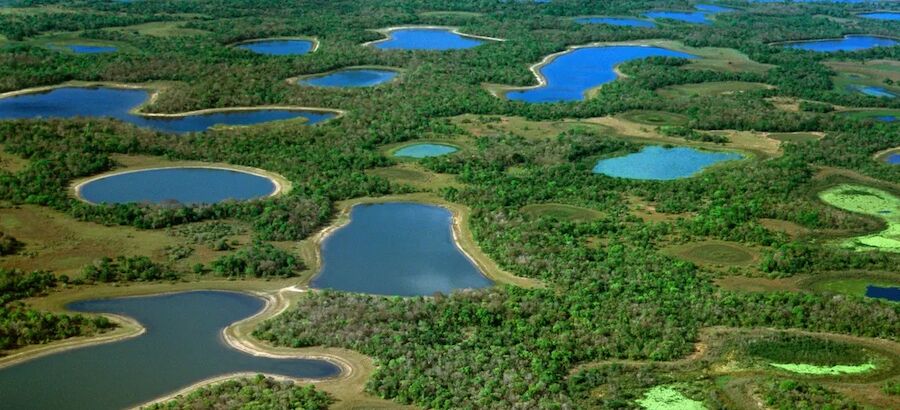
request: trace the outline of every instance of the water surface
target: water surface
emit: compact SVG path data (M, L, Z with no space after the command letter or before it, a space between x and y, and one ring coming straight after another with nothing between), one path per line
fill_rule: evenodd
M446 155L458 151L457 147L441 144L422 143L424 144L419 144L409 145L395 151L393 155L398 157L419 158L432 157Z
M684 178L692 176L712 165L720 162L741 159L742 155L737 153L704 151L686 147L665 148L660 146L647 146L639 152L619 157L599 160L592 172L615 177L649 180L670 180Z
M720 13L733 12L737 10L737 9L726 7L716 5L706 4L698 4L694 6L696 9L704 12L713 13Z
M188 205L217 203L228 199L239 200L247 200L271 195L276 189L275 184L268 178L240 171L212 168L166 168L136 171L112 175L92 181L81 186L78 194L89 202L98 204L103 203L115 204L122 203L179 203Z
M860 14L861 17L871 19L896 21L900 20L900 12L876 12L872 13L868 13Z
M82 45L68 45L64 47L73 52L77 54L90 54L109 53L117 51L118 47L108 46Z
M557 56L550 62L542 66L539 71L547 83L543 86L521 90L510 91L505 94L508 99L537 103L584 100L586 92L601 85L612 81L617 78L614 68L623 62L655 56L693 58L692 55L659 47L639 46L593 46L578 48Z
M868 285L866 291L865 296L875 298L886 299L890 301L900 302L900 287L883 287L872 285Z
M863 94L868 96L888 98L894 98L897 96L895 94L882 87L870 86L854 86L852 88Z
M892 153L886 157L886 161L888 164L895 165L900 165L900 153Z
M381 84L392 80L398 75L398 71L378 69L372 69L352 68L337 71L319 76L310 77L299 80L298 83L306 85L325 87L369 87Z
M303 55L309 53L314 47L314 42L310 40L290 39L283 39L281 40L263 40L244 43L235 46L238 48L248 50L260 54L277 56L296 55Z
M410 28L408 29L399 29L390 31L386 40L379 41L371 44L376 48L388 50L398 49L403 50L432 50L437 51L459 49L465 49L475 47L484 43L482 40L453 33L451 29L439 28L430 28L426 29L416 28Z
M707 18L707 13L698 11L699 12L673 11L652 11L650 12L644 13L644 16L655 19L668 19L695 24L710 24L713 22Z
M19 410L40 409L86 409L90 410L119 409L138 405L212 377L238 372L260 372L300 378L323 378L337 375L340 371L337 366L321 360L277 359L252 356L231 348L222 340L222 330L230 324L259 312L265 306L262 299L248 295L228 292L201 291L154 296L90 301L71 304L69 308L76 311L113 313L134 318L146 328L146 334L118 342L85 347L36 358L11 367L0 369L0 407Z
M575 22L583 24L604 24L616 26L638 27L651 28L656 27L656 24L650 21L633 18L595 17L585 17L573 19Z
M152 117L132 114L131 110L135 109L150 97L148 91L139 89L122 89L102 87L63 87L44 92L21 95L0 99L0 120L10 119L59 118L86 117L109 117L139 126L165 132L192 132L203 131L217 125L236 126L251 125L273 121L293 119L302 117L307 119L307 126L335 117L333 113L304 110L265 109L242 111L219 112L175 117Z
M887 47L896 45L898 42L892 39L881 37L858 35L849 35L839 39L828 39L808 41L792 42L784 43L786 47L805 50L820 52L853 51L877 47Z
M455 289L488 287L492 284L460 250L456 245L451 232L452 216L449 210L438 206L409 203L386 203L354 206L351 211L349 224L340 228L327 238L322 245L323 268L311 283L314 287L375 294L404 296L431 295L436 292L447 294Z
M886 122L892 122L896 121L897 117L895 116L889 115L885 115L887 116L879 116L875 118L879 121Z

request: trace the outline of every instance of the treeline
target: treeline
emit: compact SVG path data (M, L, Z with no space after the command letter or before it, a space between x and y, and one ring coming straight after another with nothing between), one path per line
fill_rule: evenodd
M280 381L261 375L252 378L248 377L232 379L199 388L195 390L170 400L144 407L149 410L184 410L253 409L280 409L325 410L334 402L333 398L326 393L315 389L312 385L300 386L290 381Z

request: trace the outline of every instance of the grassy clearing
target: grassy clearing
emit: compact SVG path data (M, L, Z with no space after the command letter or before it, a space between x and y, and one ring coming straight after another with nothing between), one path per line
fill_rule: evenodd
M631 111L618 115L618 117L628 121L648 125L660 126L667 125L685 125L689 122L686 116L679 114L660 111L653 111L639 110L637 111Z
M852 238L843 242L842 246L861 251L878 250L889 252L900 252L900 198L885 191L865 186L858 185L842 184L824 191L819 194L820 199L826 203L844 210L873 216L883 219L887 224L887 229L877 233Z
M752 264L759 259L758 252L739 243L723 241L707 241L703 242L690 243L669 248L666 252L672 255L692 262L699 265L708 265L729 267L736 266L747 266Z
M900 94L900 87L895 84L900 81L900 62L889 60L871 60L866 62L837 61L827 62L826 65L836 71L837 75L833 78L836 91L847 93L857 93L852 87L860 85L876 86L884 88L897 94ZM888 85L883 81L891 80L895 85Z
M16 155L5 152L4 147L0 144L0 170L7 171L11 173L16 173L26 168L28 164L28 161Z
M867 119L872 119L880 117L887 117L892 116L900 120L900 109L864 109L862 110L853 110L843 111L839 114L851 118L860 120Z
M851 365L821 366L806 364L794 364L770 363L771 366L794 373L814 375L829 375L852 374L858 374L867 372L876 368L875 364L869 363L852 366Z
M394 184L403 185L407 185L417 190L424 191L436 192L445 187L460 187L463 185L457 181L455 175L445 174L438 174L425 169L413 162L405 162L389 167L371 169L366 171L368 174L379 176L388 180Z
M670 386L657 386L646 392L643 398L636 401L640 406L649 410L695 410L706 409L702 402L690 399L674 388Z
M796 143L801 143L811 141L816 141L821 139L825 136L821 133L799 132L792 132L788 133L772 133L768 134L768 137L777 140L781 142Z
M711 47L697 48L687 46L679 42L670 40L646 40L635 42L638 44L646 44L659 46L695 55L701 58L694 59L685 67L686 69L709 70L731 72L749 72L762 74L775 67L771 65L759 63L752 60L746 55L736 50L727 48L715 48Z
M795 238L809 234L809 229L793 222L782 220L765 218L758 221L764 227L772 231L783 233L793 238Z
M703 83L679 85L666 87L656 90L659 95L669 98L687 98L697 96L705 97L712 96L727 95L752 91L771 89L775 88L767 84L751 82L731 81L723 81L721 82L707 82Z
M457 11L430 11L428 12L423 12L418 14L424 17L461 17L470 18L479 17L483 15L482 13L473 12Z
M194 36L209 34L209 32L204 30L185 28L183 26L185 22L153 22L128 26L106 28L105 31L122 32L127 32L150 36L159 37Z
M87 38L82 38L79 32L67 32L63 33L57 33L42 35L27 41L31 45L43 47L69 53L70 51L64 47L72 45L110 46L115 47L121 51L137 51L137 49L127 43L112 41Z
M880 275L867 272L855 273L841 274L840 277L829 277L821 278L815 277L810 280L806 281L805 286L814 290L862 297L865 296L868 286L871 285L883 287L896 287L900 286L900 276L893 276L889 274Z
M544 216L564 221L577 222L588 222L594 220L604 218L604 213L596 210L570 205L555 203L546 203L544 204L532 204L522 207L521 211L527 215L536 218Z
M495 135L499 133L510 133L530 139L543 139L555 137L564 132L574 129L587 128L600 133L613 134L614 130L605 126L582 121L531 121L522 117L484 116L467 114L450 118L452 123L464 129L476 137Z

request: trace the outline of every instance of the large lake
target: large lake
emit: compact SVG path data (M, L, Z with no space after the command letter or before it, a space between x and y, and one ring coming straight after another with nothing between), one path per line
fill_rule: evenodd
M272 40L262 40L243 43L234 46L237 48L248 50L259 54L279 56L294 55L301 55L309 53L314 47L314 42L310 40L294 39L274 39Z
M484 276L471 260L457 247L451 231L452 213L443 207L412 203L358 204L351 209L350 223L333 232L322 244L323 267L312 283L313 287L374 294L404 296L431 295L436 292L447 294L456 289L491 287L492 282Z
M537 103L584 100L587 91L616 79L615 67L623 62L655 56L689 58L695 57L689 54L658 47L646 46L592 46L577 48L557 56L538 70L547 83L538 87L505 92L508 99Z
M784 43L786 47L805 50L820 52L853 51L877 47L887 47L897 45L897 41L889 38L860 35L848 35L843 38L837 39L826 39L820 40L792 42Z
M330 73L305 78L298 80L298 84L322 87L369 87L388 82L394 79L399 73L393 70L358 68L349 68L340 70Z
M150 128L158 131L179 133L204 131L216 125L237 126L251 125L274 121L293 119L302 117L307 119L306 125L312 125L334 117L333 113L308 110L263 109L257 110L222 112L174 117L156 117L137 115L130 113L150 97L148 91L139 89L123 89L104 87L63 87L44 92L20 95L0 99L0 119L66 118L79 117L110 117L142 127Z
M405 146L393 152L393 155L398 157L417 158L422 158L440 156L449 154L458 151L458 148L449 145L426 143L422 143Z
M451 29L439 28L409 28L392 30L388 34L388 38L384 40L372 43L373 46L380 49L389 50L397 49L402 50L432 50L436 51L471 48L483 44L483 40L465 36L455 33Z
M138 405L212 377L239 372L260 372L299 378L323 378L338 375L341 369L327 361L256 357L231 348L224 343L221 333L226 326L259 312L264 306L263 300L250 295L228 292L202 291L155 296L89 301L72 304L68 308L82 312L99 312L123 315L136 319L147 329L146 334L118 342L89 346L37 358L0 370L0 407L19 410L36 409L119 409Z
M686 147L665 148L660 146L647 146L639 152L619 157L600 160L593 168L593 172L610 176L633 179L652 180L671 180L689 177L714 164L725 161L737 160L743 158L742 154L727 152L704 151Z
M244 172L214 168L166 168L137 171L115 174L88 182L80 187L79 194L83 199L95 204L106 203L179 203L188 205L217 203L228 199L239 200L247 200L271 195L276 189L275 184L268 178Z
M575 18L574 21L583 24L604 24L618 26L652 28L656 27L656 24L650 21L633 18L600 17L584 17L580 18Z
M870 19L896 21L900 20L900 12L876 12L870 13L859 14L861 17Z

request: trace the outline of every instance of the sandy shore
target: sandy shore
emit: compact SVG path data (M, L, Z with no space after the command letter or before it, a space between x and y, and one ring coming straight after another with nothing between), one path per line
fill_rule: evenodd
M469 34L460 32L460 27L425 25L409 25L405 26L396 26L387 28L372 30L386 36L386 38L367 42L362 44L362 46L371 46L391 39L391 33L398 30L413 29L446 30L449 30L451 33L470 38L491 41L500 41L498 42L506 41L506 39L484 36Z

